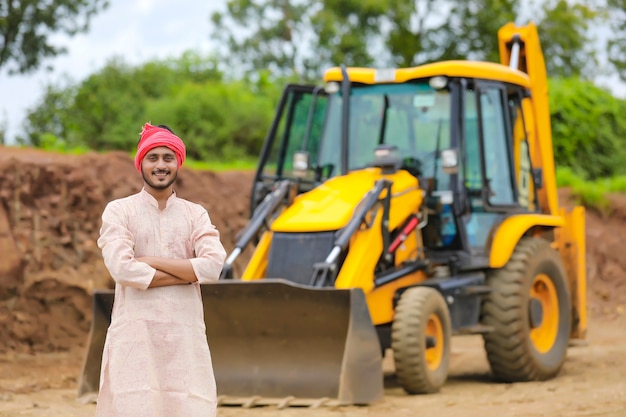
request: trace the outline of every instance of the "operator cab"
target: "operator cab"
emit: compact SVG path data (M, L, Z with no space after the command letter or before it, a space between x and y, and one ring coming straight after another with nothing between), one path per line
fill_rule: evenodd
M492 233L505 218L515 213L539 211L536 194L541 185L541 173L532 170L527 134L532 114L524 110L529 96L527 86L501 81L487 81L472 77L440 77L434 70L432 75L405 81L373 84L352 81L349 88L348 110L344 108L346 91L338 81L328 81L324 87L291 85L286 88L262 152L251 203L253 209L279 180L291 179L298 184L298 192L306 192L332 177L374 166L381 166L381 153L386 155L385 168L404 169L417 177L424 191L428 214L423 232L428 258L446 263L452 258L460 270L487 267ZM456 63L458 72L470 72L472 63ZM513 70L503 67L503 80ZM389 158L392 153L396 156L392 162Z

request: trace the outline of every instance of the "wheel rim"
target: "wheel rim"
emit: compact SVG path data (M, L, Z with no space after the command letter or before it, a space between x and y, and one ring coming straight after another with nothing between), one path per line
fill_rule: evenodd
M548 352L552 347L557 339L559 319L559 305L557 292L553 282L546 274L539 274L534 279L530 291L530 297L541 303L542 315L542 319L540 324L531 330L530 334L530 338L536 350L542 353Z
M435 314L431 314L426 324L425 334L425 338L432 337L435 341L434 347L425 348L425 358L427 367L431 370L437 370L441 364L443 356L444 348L443 326L439 317Z

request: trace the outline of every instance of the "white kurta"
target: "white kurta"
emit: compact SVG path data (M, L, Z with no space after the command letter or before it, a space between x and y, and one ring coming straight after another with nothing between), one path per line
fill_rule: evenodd
M116 283L113 312L104 347L96 417L171 417L175 416L196 417L216 416L216 388L211 359L206 337L202 300L199 284L218 279L225 256L218 232L203 207L172 195L168 200L165 210L159 210L157 202L147 191L143 190L137 194L110 202L103 212L101 233L97 244L102 250L105 264ZM154 288L147 288L156 272L152 267L135 259L144 256L190 259L199 283Z

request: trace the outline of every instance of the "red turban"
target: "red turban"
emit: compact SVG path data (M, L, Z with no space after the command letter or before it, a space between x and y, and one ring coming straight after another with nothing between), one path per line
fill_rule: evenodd
M135 158L135 167L141 174L141 163L146 154L152 149L162 146L168 147L170 149L175 153L177 160L178 168L180 168L186 157L186 149L184 144L180 138L168 130L163 128L146 123L143 127L138 145L137 152Z

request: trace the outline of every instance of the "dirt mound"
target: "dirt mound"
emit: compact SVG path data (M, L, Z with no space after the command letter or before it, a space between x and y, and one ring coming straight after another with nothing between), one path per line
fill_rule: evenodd
M108 201L139 191L142 183L129 155L119 152L70 156L28 149L0 148L0 352L8 350L34 352L65 350L85 344L91 318L91 295L94 289L112 287L113 283L106 270L96 244L102 211ZM611 196L613 204L612 215L606 218L590 211L587 216L588 276L589 309L593 313L608 315L622 314L626 305L626 258L620 256L626 229L626 195ZM249 194L253 172L211 173L183 169L176 187L178 195L204 205L220 232L227 251L232 249L238 231L244 226L248 216ZM568 190L562 190L561 201L568 201ZM245 254L235 272L246 259Z
M611 316L626 313L626 258L623 253L626 246L626 195L621 194L609 195L611 209L608 215L604 215L591 211L587 211L586 222L588 291L589 295L589 307L591 312Z
M0 148L0 350L37 351L62 350L84 344L91 320L91 294L95 288L110 288L113 284L104 266L99 250L96 245L102 211L108 201L139 191L143 182L135 170L132 159L126 153L90 154L75 156L63 155L28 149ZM182 169L177 187L178 196L191 199L203 205L222 234L224 244L229 251L236 234L244 225L248 215L248 198L252 175L248 172L232 172L220 174Z

